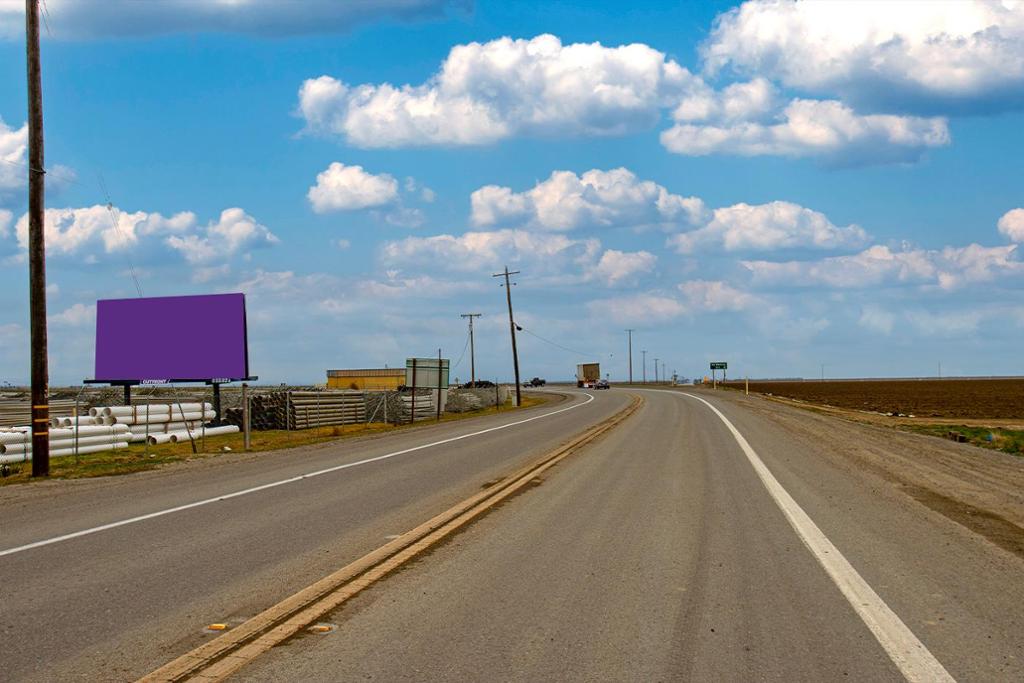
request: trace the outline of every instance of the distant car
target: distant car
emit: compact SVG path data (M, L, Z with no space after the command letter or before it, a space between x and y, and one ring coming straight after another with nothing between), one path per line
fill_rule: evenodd
M593 387L595 390L600 389L610 389L610 382L606 379L601 379L595 382Z
M464 388L493 388L496 386L493 382L486 380L478 380L474 383L472 382L468 382L461 386Z
M533 377L530 381L525 383L526 386L535 387L540 387L546 385L546 380L538 377Z

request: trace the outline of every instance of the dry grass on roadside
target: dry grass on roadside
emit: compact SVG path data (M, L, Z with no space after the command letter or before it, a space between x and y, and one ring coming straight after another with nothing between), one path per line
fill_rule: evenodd
M154 469L170 463L210 458L229 452L240 452L244 450L242 434L230 434L195 440L196 454L189 441L157 445L133 444L125 449L84 455L59 457L51 460L51 479L73 479L122 474ZM279 450L322 443L349 438L418 428L436 423L432 420L419 422L415 425L393 425L378 423L325 427L294 431L276 430L252 432L250 452ZM514 409L509 403L499 408L492 407L465 413L449 413L442 416L441 422L450 422L538 406L550 400L549 395L524 395L522 408ZM0 478L0 486L32 482L30 462L12 464L10 477Z
M967 443L976 446L997 450L1019 456L1024 456L1024 430L957 425L933 424L920 424L916 425L898 425L898 429L950 439L952 435L958 435Z

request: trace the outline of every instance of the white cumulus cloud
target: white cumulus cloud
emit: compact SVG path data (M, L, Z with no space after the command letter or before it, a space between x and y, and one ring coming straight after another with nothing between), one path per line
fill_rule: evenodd
M632 280L637 276L652 271L657 261L654 255L646 251L632 252L624 252L612 249L608 249L603 253L595 266L588 271L589 275L610 285Z
M698 198L676 195L652 181L640 179L628 169L619 168L606 171L593 169L578 176L570 171L554 171L550 177L524 192L518 193L507 187L487 185L471 194L471 221L478 226L515 225L553 231L567 231L582 227L620 227L653 224L693 224L703 219L706 214L704 203Z
M999 232L1015 243L1024 243L1024 208L1015 208L1004 214L999 220L997 225Z
M593 238L573 239L563 235L522 230L505 229L492 231L472 231L459 235L444 234L425 237L411 237L385 243L382 250L383 261L388 265L424 269L440 268L448 271L469 272L494 272L506 264L528 263L531 271L549 284L574 284L594 282L610 287L632 284L641 276L651 272L657 263L657 257L647 251L627 252L611 249L603 250L600 241Z
M167 218L159 213L129 212L100 205L90 207L58 209L46 209L44 216L44 229L48 255L79 255L88 252L100 252L108 254L136 247L146 237L187 232L194 227L196 218L192 212L181 212ZM15 229L19 245L26 250L28 242L28 217L26 213L18 221Z
M769 250L802 247L821 249L852 248L863 246L869 237L857 224L841 227L834 225L824 214L790 202L775 201L760 205L739 204L714 210L710 221L698 229L674 235L668 239L668 245L681 253L691 253L702 247L721 248L727 251L746 250Z
M1024 102L1024 4L1016 0L965 0L938 2L915 0L888 0L884 4L854 0L834 0L827 2L780 0L752 0L719 16L701 53L708 72L715 73L726 67L743 74L755 74L776 80L787 86L809 91L836 93L847 100L858 103L909 106L934 111L947 111L952 108L1021 106Z
M266 226L259 223L240 208L230 208L222 211L219 220L208 225L203 234L176 235L166 238L167 245L180 252L190 264L204 264L227 259L238 254L245 254L253 249L270 246L280 241Z
M592 315L621 324L651 325L668 322L688 313L689 309L675 297L657 292L647 292L636 294L593 300L586 305Z
M227 32L278 36L343 31L360 24L389 19L409 21L441 17L448 8L468 5L464 0L304 0L300 3L274 0L48 0L44 5L50 34L59 39L80 39L150 35L180 32ZM0 38L16 39L24 33L24 3L19 0L0 0Z
M680 284L678 288L687 302L689 308L698 311L741 311L749 308L757 302L756 298L752 295L736 288L723 281L692 280Z
M76 303L62 311L47 316L49 323L71 327L85 326L91 324L95 321L95 304L89 305L80 303Z
M322 213L379 207L394 202L398 197L398 180L386 173L377 175L367 172L361 165L347 165L334 161L327 169L317 175L317 183L309 189L307 196L315 212Z
M918 161L927 149L948 145L950 141L947 120L941 117L922 117L885 114L859 114L843 103L835 100L794 99L768 121L728 117L697 123L703 118L713 117L722 106L710 107L706 116L694 105L684 102L676 111L677 124L661 133L662 144L671 152L693 156L722 153L746 156L771 155L794 157L817 157L834 164L843 165ZM762 118L765 112L752 107L740 108L739 113Z
M598 42L565 45L554 35L541 35L529 40L504 37L484 43L472 43L454 46L436 74L424 84L396 86L387 83L350 85L327 75L305 81L299 92L299 110L310 132L341 137L349 143L366 148L438 145L484 145L515 135L615 135L655 126L663 109L672 106L701 80L659 51L641 43L606 48Z
M1017 245L986 247L976 244L971 244L964 247L949 246L939 250L905 248L897 252L884 245L875 245L857 254L831 257L816 261L791 261L787 262L747 261L741 262L752 274L755 283L788 286L825 286L837 288L861 288L894 285L936 286L944 290L952 290L972 283L989 282L1002 275L1018 275L1024 272L1024 264L1017 259Z
M412 237L385 243L382 253L386 262L400 264L442 265L451 270L475 271L497 268L504 262L513 263L529 260L538 266L547 265L552 267L556 264L563 266L583 260L592 260L600 246L598 240L574 240L562 235L541 234L527 231L506 229L495 231L472 231L459 236L444 234L426 237Z

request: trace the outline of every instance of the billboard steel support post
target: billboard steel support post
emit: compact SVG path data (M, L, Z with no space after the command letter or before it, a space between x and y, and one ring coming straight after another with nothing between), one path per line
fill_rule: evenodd
M219 423L221 414L221 402L220 383L216 382L212 382L212 398L214 413L214 422L215 424Z
M436 421L439 423L441 415L441 367L442 363L441 350L439 347L438 354L437 385L437 393L436 397L437 401L436 410Z
M412 358L412 393L410 415L410 424L414 424L415 418L416 388L417 384L417 363L416 358Z
M249 407L248 387L248 383L242 383L241 388L242 396L243 418L243 438L244 450L250 450L251 442L250 405Z

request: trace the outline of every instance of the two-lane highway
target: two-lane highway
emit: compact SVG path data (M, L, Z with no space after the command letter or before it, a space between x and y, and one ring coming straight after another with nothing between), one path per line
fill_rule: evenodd
M481 521L414 567L381 583L331 616L339 630L324 636L308 635L270 652L239 674L244 680L576 680L599 681L703 680L941 680L945 673L960 680L1022 680L1024 635L1017 606L1024 603L1024 562L936 513L879 480L827 458L828 443L796 445L785 430L720 393L696 391L736 427L779 486L834 546L836 557L818 558L771 492L729 427L707 403L679 393L638 390L647 398L644 409L582 455L556 468L541 485ZM860 588L851 574L829 570L841 558L879 600L879 604L850 603L849 588Z
M1023 680L1024 676L1024 557L921 503L899 485L845 457L837 440L871 436L876 449L887 443L858 425L836 422L822 432L800 432L800 413L728 392L618 389L573 396L571 403L364 441L219 465L1 494L0 565L5 676L14 680L133 679L211 638L201 627L217 620L234 625L360 556L627 405L635 393L646 399L639 411L580 452L559 463L530 488L326 616L337 630L293 638L252 661L235 675L240 680L837 680ZM978 450L977 458L997 458L1002 472L1016 472L1024 463ZM40 546L31 544L97 526L101 531ZM187 503L199 504L158 516L146 516Z
M533 409L306 449L290 451L129 476L0 490L0 638L4 680L132 680L209 638L201 629L212 622L237 623L412 527L625 406L630 399L623 395L597 397L572 391L570 400Z

